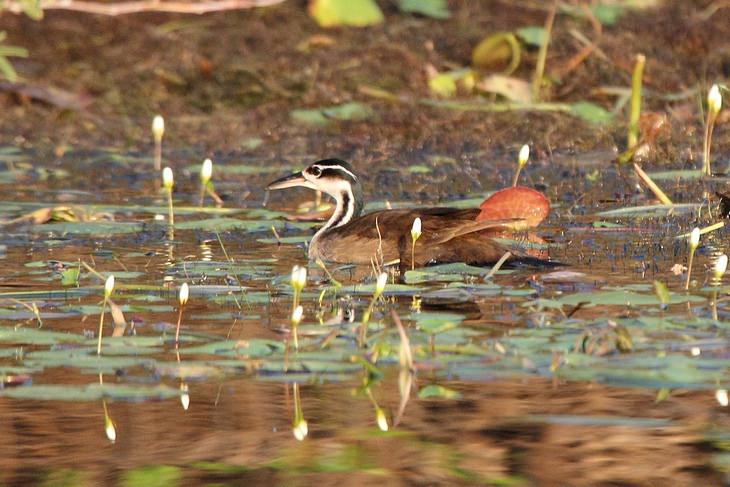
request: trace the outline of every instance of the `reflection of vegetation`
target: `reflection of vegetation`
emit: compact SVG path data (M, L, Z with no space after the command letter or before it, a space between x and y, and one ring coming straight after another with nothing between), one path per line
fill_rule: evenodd
M182 476L182 472L181 468L174 466L161 465L157 466L149 466L127 470L122 476L120 486L131 487L143 486L150 487L167 487L177 485L181 485Z

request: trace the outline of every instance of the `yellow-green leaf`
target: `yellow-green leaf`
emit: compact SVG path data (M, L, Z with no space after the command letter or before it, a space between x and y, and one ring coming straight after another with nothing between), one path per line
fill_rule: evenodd
M320 26L325 27L330 27L342 25L361 27L377 24L383 22L383 15L377 4L372 0L311 0L309 6L309 13Z
M507 32L501 32L489 36L483 39L474 49L472 55L472 66L476 68L491 70L502 69L505 74L511 74L519 66L521 54L521 48L514 34Z
M453 96L457 90L456 82L453 77L446 73L440 73L428 80L429 90L440 97L448 98Z

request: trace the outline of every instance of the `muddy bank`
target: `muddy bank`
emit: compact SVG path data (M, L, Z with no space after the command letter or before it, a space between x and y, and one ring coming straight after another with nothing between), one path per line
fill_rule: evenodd
M452 1L450 20L435 20L406 15L384 2L386 22L378 27L322 29L306 15L304 2L288 2L274 7L199 16L143 14L112 18L52 10L41 23L5 12L0 19L0 30L9 31L8 44L28 47L31 57L13 61L24 82L43 87L56 87L69 91L84 108L68 110L5 91L0 96L4 116L0 120L0 141L45 148L112 146L119 148L145 148L149 146L149 123L154 113L164 113L168 121L167 141L175 146L193 147L202 151L252 152L268 158L334 154L377 161L424 148L455 154L474 149L513 149L528 140L541 152L618 148L624 143L624 114L611 125L593 126L564 113L495 113L465 112L423 106L415 101L429 96L425 68L428 62L440 70L468 65L473 46L488 33L542 24L547 14L542 4L500 1L480 2ZM647 56L644 109L666 115L670 126L656 159L691 161L701 146L701 117L698 104L709 83L726 79L730 70L730 50L726 42L730 31L730 9L720 9L708 16L705 3L673 1L654 8L626 12L614 26L603 26L597 50L549 90L552 101L569 102L589 100L611 110L616 97L600 94L601 87L629 87L633 56L640 51ZM590 22L560 13L557 18L547 63L547 75L562 72L580 48L570 30L594 37ZM328 106L350 101L366 102L374 111L373 117L363 121L332 122L325 127L311 127L291 120L292 109ZM515 75L529 80L537 54L534 49L523 52L523 62ZM365 94L374 87L400 97L401 101L386 101ZM729 138L717 130L715 154L724 154Z

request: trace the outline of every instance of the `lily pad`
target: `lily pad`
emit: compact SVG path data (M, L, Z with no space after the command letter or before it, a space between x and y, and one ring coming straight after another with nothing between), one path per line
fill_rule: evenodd
M444 387L439 385L430 384L421 388L418 393L418 398L421 399L437 398L448 399L459 399L462 395L458 392Z
M152 386L113 384L100 385L96 384L75 386L67 384L61 385L52 385L48 384L17 387L0 390L0 397L7 397L19 399L69 401L93 401L105 398L115 400L126 401L161 400L179 396L181 390L162 385Z
M298 122L309 125L323 126L334 120L339 121L352 121L365 120L372 117L374 114L373 110L367 105L356 102L351 102L340 105L314 109L299 109L291 111L291 118Z
M97 236L106 235L140 233L144 228L144 224L137 222L122 222L96 221L94 222L61 222L51 223L33 226L33 231L37 233L39 232L48 233L52 232L64 235L66 234L93 235Z
M577 293L563 297L557 300L566 305L570 305L574 306L580 303L584 303L588 305L608 305L631 306L645 306L650 305L659 306L663 304L655 294L643 294L635 292L622 290L612 290L583 293ZM665 304L675 304L689 302L703 302L707 299L701 296L685 295L670 293L663 298L667 300Z
M590 102L579 102L572 104L570 110L573 115L586 121L593 124L605 124L610 122L613 118L613 116L610 112L595 104Z

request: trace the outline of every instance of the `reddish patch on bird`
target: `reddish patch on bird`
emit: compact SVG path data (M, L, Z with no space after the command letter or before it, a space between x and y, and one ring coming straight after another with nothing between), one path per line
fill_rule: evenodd
M527 187L518 186L503 189L496 192L484 200L480 207L481 213L477 216L476 221L487 220L520 219L523 226L529 228L538 226L549 214L549 201L542 193Z

